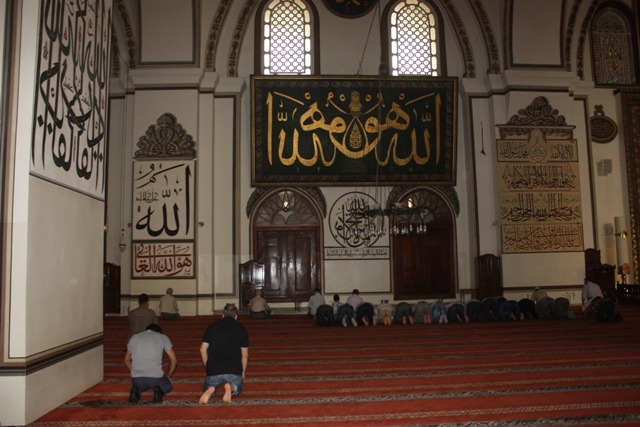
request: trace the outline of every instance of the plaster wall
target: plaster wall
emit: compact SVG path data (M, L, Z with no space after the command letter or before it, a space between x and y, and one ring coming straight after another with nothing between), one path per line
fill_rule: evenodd
M31 356L102 332L102 272L104 203L31 176L29 199L29 229L27 245L29 255L27 269L27 292L26 347L25 356Z

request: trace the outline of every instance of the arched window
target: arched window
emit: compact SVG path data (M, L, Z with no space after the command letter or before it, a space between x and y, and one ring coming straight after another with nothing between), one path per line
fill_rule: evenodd
M428 2L421 0L399 0L389 4L385 10L385 22L388 28L383 33L389 40L383 40L383 48L388 50L387 58L389 58L389 73L394 76L411 75L444 76L444 41L442 19L438 9Z
M317 62L314 57L319 50L317 44L317 13L312 3L301 0L265 0L260 6L256 20L256 74L263 75L309 75L315 73L315 67Z
M255 215L254 220L254 225L258 227L280 226L319 225L318 215L307 200L298 193L288 190L283 190L273 194L262 202Z
M637 59L634 55L635 49L635 33L633 25L633 18L629 11L615 2L608 2L602 4L593 17L591 24L591 38L593 73L596 84L603 85L631 85L637 83Z

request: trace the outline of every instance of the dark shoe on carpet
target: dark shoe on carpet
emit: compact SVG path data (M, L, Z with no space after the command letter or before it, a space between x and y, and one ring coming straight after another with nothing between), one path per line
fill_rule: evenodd
M139 399L140 399L140 394L139 390L137 386L132 386L130 392L129 399L129 403L138 403Z
M161 388L162 387L156 386L153 388L154 394L153 402L156 403L158 403L163 401L163 394L164 394Z

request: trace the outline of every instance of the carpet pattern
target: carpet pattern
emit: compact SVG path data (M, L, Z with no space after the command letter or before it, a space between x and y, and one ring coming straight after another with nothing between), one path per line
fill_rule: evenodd
M160 321L163 330L172 340L179 365L173 377L174 389L160 404L151 403L153 393L145 392L138 404L128 404L130 377L123 362L127 339L127 320L122 317L105 318L104 380L32 423L33 427L164 426L308 426L327 425L416 427L421 426L507 426L640 426L640 307L621 306L617 309L624 317L623 323L605 324L581 317L571 320L530 320L514 322L361 327L318 327L305 315L279 315L263 320L238 318L249 330L249 364L244 392L229 404L223 404L219 391L206 406L197 403L203 387L204 372L198 350L206 325L220 318L211 316L184 317L177 321Z

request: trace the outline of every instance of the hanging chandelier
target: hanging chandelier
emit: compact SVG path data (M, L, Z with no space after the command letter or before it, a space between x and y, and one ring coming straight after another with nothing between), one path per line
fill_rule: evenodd
M354 200L345 207L349 226L344 228L345 238L371 242L388 233L391 236L402 236L423 235L427 233L427 224L435 218L430 209L416 205L413 197L409 197L403 202L388 203L386 208L381 207L379 200L379 189L376 189L376 197L364 195L358 200Z
M428 209L415 206L412 198L408 198L406 203L398 202L388 203L386 208L381 208L382 191L379 185L379 163L376 162L374 195L371 207L366 199L362 199L362 203L352 203L347 209L352 221L361 226L349 228L348 233L358 233L358 237L367 242L374 242L378 237L386 235L387 231L386 224L388 224L388 231L390 236L399 236L422 235L427 234L427 222L433 219ZM383 78L388 72L384 59L381 55L378 71L377 97L378 101L377 110L378 142L382 140L382 130L380 125L382 121L382 107L383 103L382 84ZM381 12L379 3L376 3L378 23L381 23ZM361 73L362 59L357 73ZM377 158L378 143L374 149ZM364 50L362 56L364 60ZM365 52L367 44L365 44Z
M427 223L430 219L429 211L425 208L421 208L413 206L410 200L406 205L401 203L396 203L390 207L384 209L377 207L365 211L364 214L368 222L365 232L367 238L382 236L386 234L387 230L384 224L388 224L388 231L390 236L399 236L422 235L427 233Z

